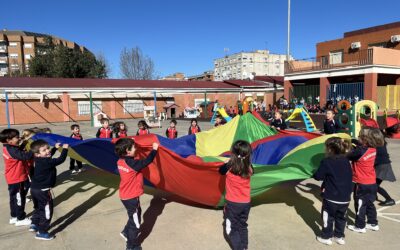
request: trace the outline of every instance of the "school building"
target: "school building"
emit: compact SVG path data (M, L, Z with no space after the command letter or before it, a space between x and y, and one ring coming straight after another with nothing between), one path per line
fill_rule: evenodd
M219 104L227 107L236 106L238 101L250 96L259 101L263 101L267 104L274 104L283 94L283 81L275 77L273 81L268 78L253 81L241 80L213 81L179 81L155 80L92 79L38 78L24 78L2 77L0 81L1 99L0 106L0 124L5 125L37 123L46 123L91 120L91 115L101 111L113 120L131 118L143 118L145 108L153 105L156 113L167 112L170 117L179 117L187 107L195 107L202 104L218 100ZM211 117L213 115L209 113L205 116Z
M303 98L308 103L319 103L324 106L329 99L335 103L343 99L351 101L365 99L372 100L378 103L380 109L395 110L400 109L400 22L398 22L347 32L341 38L316 44L316 57L308 60L296 60L285 63L284 93L286 98L298 100Z

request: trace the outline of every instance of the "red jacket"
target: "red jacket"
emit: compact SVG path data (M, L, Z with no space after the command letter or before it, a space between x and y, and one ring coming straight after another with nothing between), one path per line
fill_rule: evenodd
M121 181L120 180L119 195L121 200L125 200L134 198L138 197L143 194L143 176L141 170L149 165L153 160L156 155L157 151L153 150L146 159L142 160L135 160L132 158L120 158L117 163Z
M70 137L75 139L82 140L83 140L83 138L81 134L76 134L72 133Z
M367 149L363 151L363 153L360 158L356 161L353 161L352 167L353 169L353 182L361 184L375 184L376 182L376 175L374 166L376 155L376 149L374 148L367 148Z
M173 139L177 138L178 134L177 130L174 128L170 128L170 127L166 130L166 134L167 138Z
M117 138L122 138L127 137L127 131L125 130L120 130L116 135Z
M108 128L106 129L102 127L100 128L99 129L96 135L97 138L112 138L112 132L111 128Z
M4 144L3 149L3 155L5 166L5 176L7 184L13 184L22 182L28 179L28 166L27 161L31 160L34 155L30 152L25 152L21 150L16 146L11 145L7 144Z
M250 177L246 178L232 174L229 170L227 173L225 187L226 185L226 192L225 199L231 202L242 203L247 203L251 201L250 192L251 188L250 187Z
M145 135L150 133L148 129L138 129L136 136L137 135Z

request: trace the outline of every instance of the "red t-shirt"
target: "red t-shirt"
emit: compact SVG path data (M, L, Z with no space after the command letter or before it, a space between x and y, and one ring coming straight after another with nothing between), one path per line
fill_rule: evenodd
M376 149L374 148L368 148L366 152L362 155L358 161L353 162L352 166L353 168L353 182L361 184L375 184L376 182L376 175L374 166L376 155Z
M136 171L130 167L128 165L125 160L126 159L121 158L123 159L119 159L117 163L120 176L121 180L120 182L119 193L120 199L125 200L135 198L143 194L143 176L141 172Z
M100 133L99 138L112 138L112 130L109 128L106 129L102 127L101 129L100 127Z
M242 203L247 203L251 201L250 193L251 193L250 181L250 177L246 178L240 177L242 176L235 175L228 171L226 175L226 182L225 184L226 188L226 192L225 199L231 202Z
M12 151L16 151L20 150L18 148L8 144L4 144L3 149L3 157L5 165L5 169L4 171L7 184L13 184L22 182L28 179L28 167L27 160L20 160L12 157L9 151L12 150Z

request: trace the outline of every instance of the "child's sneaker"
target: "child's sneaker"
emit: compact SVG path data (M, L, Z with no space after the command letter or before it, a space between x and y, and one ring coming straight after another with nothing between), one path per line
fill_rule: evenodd
M73 170L72 170L71 174L77 174L78 172L79 171Z
M345 245L345 242L344 237L339 237L341 238L337 237L332 238L334 239L334 241L340 245Z
M121 232L120 235L125 241L129 240L127 238L127 236L125 232Z
M53 236L48 233L38 233L40 232L36 233L35 239L44 240L53 240L54 238L54 236Z
M379 231L380 227L379 229L379 225L375 224L368 224L367 222L366 226L366 230L367 229L374 231Z
M17 220L15 224L15 226L27 226L31 225L31 220L28 218L26 218L22 220Z
M35 224L31 224L31 225L29 229L30 232L38 232L38 228Z
M366 229L364 228L360 229L362 228L357 228L356 226L352 225L348 225L348 229L355 232L362 233L366 233Z
M317 241L319 241L321 243L328 245L332 245L332 240L330 239L324 239L321 237L317 236Z
M9 224L11 225L15 224L17 221L17 217L12 217L11 219L10 217Z

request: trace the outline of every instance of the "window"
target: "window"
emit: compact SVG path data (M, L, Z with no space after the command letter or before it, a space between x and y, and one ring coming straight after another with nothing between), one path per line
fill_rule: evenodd
M31 59L31 55L30 54L26 54L25 57L25 59Z
M343 63L343 50L339 50L341 51L334 51L330 52L330 64L336 64Z
M9 47L17 47L17 43L15 42L10 42L9 45Z
M90 101L78 101L78 115L90 115ZM102 108L102 104L101 101L93 101L93 106L92 104L94 114L100 112Z
M30 43L26 43L25 45L24 43L24 48L32 48L32 44Z
M9 54L10 58L18 58L18 54L16 53L11 53Z
M123 103L124 113L140 113L144 111L144 108L143 101L139 100L124 100Z
M369 44L368 47L374 47L387 48L388 47L387 42L383 42L379 43Z
M19 67L19 65L17 64L11 64L11 68L14 69L18 69Z

